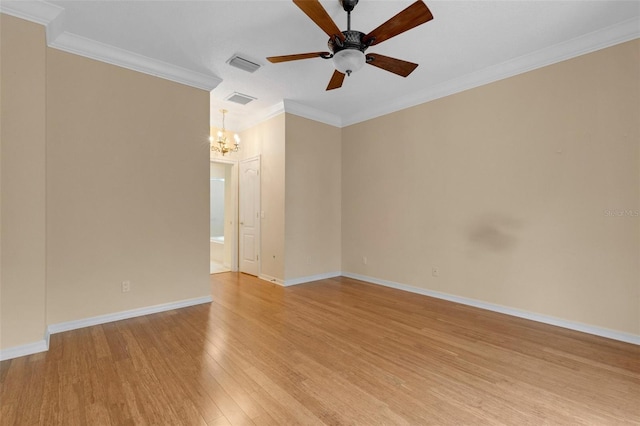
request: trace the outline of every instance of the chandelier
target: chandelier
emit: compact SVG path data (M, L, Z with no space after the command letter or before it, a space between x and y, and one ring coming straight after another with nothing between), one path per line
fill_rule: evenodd
M223 156L229 152L237 152L239 149L240 139L238 135L234 133L234 142L233 147L227 146L227 138L225 126L225 115L228 111L224 109L219 110L222 114L222 130L217 131L217 139L214 143L213 137L210 136L211 151L220 152Z

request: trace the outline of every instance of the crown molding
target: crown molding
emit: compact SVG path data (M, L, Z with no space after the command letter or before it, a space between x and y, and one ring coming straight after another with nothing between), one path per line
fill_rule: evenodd
M285 112L284 102L279 102L269 107L267 107L254 114L249 116L248 118L240 119L237 126L239 132L244 131L256 126L261 123L281 114Z
M513 59L445 82L416 93L396 99L392 102L370 108L344 118L341 126L348 126L388 114L474 88L530 71L625 42L640 38L640 20L634 18L620 23Z
M277 114L285 112L341 128L362 122L421 104L504 79L622 43L640 38L640 21L636 19L632 19L531 53L445 82L408 96L401 97L383 105L378 105L349 116L343 117L289 100L284 101L266 109L262 113L255 116L261 118L248 121L244 129L251 127Z
M50 47L103 62L140 72L201 89L209 91L213 90L222 80L216 76L203 74L174 65L89 39L67 32L63 32L49 43Z
M327 112L311 107L289 100L284 99L284 108L285 112L305 118L306 118L339 128L343 126L342 118L335 114Z
M47 45L53 48L107 63L208 91L212 90L221 83L222 79L216 76L197 72L96 41L70 33L64 30L64 8L42 1L1 1L0 6L0 12L46 26L47 40Z
M239 127L239 131L243 131L255 126L271 118L286 112L287 113L295 115L339 128L343 127L341 118L338 115L330 113L286 99L262 110L258 113L253 115L247 119L242 120Z
M520 74L621 43L640 38L640 22L636 17L615 25L564 42L442 83L411 95L398 98L382 105L377 105L343 117L296 102L287 100L267 108L243 121L242 128L246 129L281 113L286 112L340 128L368 120ZM217 76L196 72L161 61L75 35L64 31L64 8L44 1L10 1L2 0L0 4L0 12L41 24L46 26L48 45L54 48L173 81L205 90L213 90L222 80Z
M60 14L64 11L64 8L53 4L42 1L0 1L0 12L46 26L56 18Z

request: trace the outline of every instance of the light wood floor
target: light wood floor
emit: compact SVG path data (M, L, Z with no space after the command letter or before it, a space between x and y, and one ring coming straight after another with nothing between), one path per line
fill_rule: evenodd
M637 424L640 420L640 347L343 278L338 278L285 288L238 273L212 275L213 303L52 335L50 351L0 363L0 424L123 425L164 424L170 425L325 424L391 425L402 424L476 425L481 424L539 425L580 425Z

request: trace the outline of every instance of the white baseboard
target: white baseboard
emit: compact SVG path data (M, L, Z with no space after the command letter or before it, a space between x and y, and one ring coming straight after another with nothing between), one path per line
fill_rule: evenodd
M265 275L260 275L259 278L282 286L290 286L308 282L342 276L413 293L432 297L526 319L633 344L640 345L640 336L632 334L570 321L481 301L420 288L390 281L348 272L334 272L298 278L285 281ZM42 340L19 346L0 350L0 361L2 361L47 351L49 347L49 335L81 328L185 307L212 302L211 296L191 299L125 311L78 320L49 325Z
M176 309L212 302L212 296L203 297L156 305L147 307L124 311L88 318L49 325L42 340L27 344L2 350L0 350L0 361L16 358L42 352L48 351L50 335L62 332L121 320Z
M285 285L283 280L278 278L273 277L268 275L263 274L259 274L258 277L258 278L278 285L283 286Z
M302 277L289 279L285 279L284 286L291 286L320 280L324 279L328 279L338 277L342 275L342 273L338 271L339 272L332 272Z
M319 280L332 278L341 276L343 274L339 272L334 272L319 274L315 275L283 280L279 278L272 277L264 274L261 274L257 277L263 280L286 287L310 282Z
M348 272L342 272L342 276L413 293L419 294L479 308L556 326L603 337L638 345L640 345L640 336L633 334L561 319L554 317L530 312L477 300L429 290L408 285L376 278Z
M88 318L49 325L47 330L49 334L53 334L111 322L152 314L201 304L213 302L211 296L196 298L162 304L102 315Z
M48 336L45 336L42 340L22 345L0 350L0 361L2 361L29 355L47 351L49 346L48 343Z

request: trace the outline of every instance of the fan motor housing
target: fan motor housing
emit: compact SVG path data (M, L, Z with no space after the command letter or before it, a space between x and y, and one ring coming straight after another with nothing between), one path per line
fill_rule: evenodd
M342 50L347 49L355 49L359 50L364 53L370 44L363 42L363 38L365 34L359 31L348 30L346 31L341 31L345 38L344 42L337 37L331 38L328 41L328 46L330 50L334 54Z

